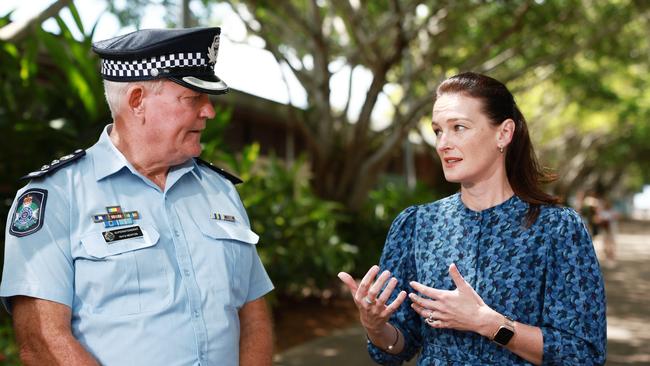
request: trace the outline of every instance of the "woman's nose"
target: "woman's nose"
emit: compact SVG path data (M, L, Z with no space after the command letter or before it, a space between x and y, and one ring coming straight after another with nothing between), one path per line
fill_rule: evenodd
M436 141L436 150L439 152L446 151L444 150L449 150L450 146L449 145L449 141L445 133L441 133L437 136Z

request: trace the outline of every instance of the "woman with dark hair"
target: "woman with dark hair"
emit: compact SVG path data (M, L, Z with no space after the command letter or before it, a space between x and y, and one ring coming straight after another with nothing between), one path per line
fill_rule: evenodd
M590 237L579 215L572 209L558 206L556 198L542 191L541 184L553 179L538 164L530 139L525 120L508 89L500 81L475 73L463 73L445 80L438 88L433 111L432 126L437 138L436 147L447 181L460 183L460 192L436 202L408 208L395 219L388 235L379 266L373 266L358 285L349 274L342 272L338 276L350 288L368 337L368 346L371 357L381 365L398 365L419 353L418 365L516 365L535 364L558 365L592 365L605 363L606 329L604 285Z

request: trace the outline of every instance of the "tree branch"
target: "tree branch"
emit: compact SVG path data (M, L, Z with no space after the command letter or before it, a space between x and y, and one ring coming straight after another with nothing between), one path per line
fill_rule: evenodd
M350 72L347 85L348 85L347 92L347 98L346 103L344 107L339 116L339 118L343 120L343 121L347 121L348 119L347 115L349 110L350 103L352 98L351 96L352 92L353 80L353 75L355 67L356 66L350 65L349 64L350 70Z
M473 57L464 62L459 69L462 70L470 70L474 69L481 59L488 55L493 47L497 45L503 44L507 41L509 37L521 30L524 23L524 18L532 5L532 1L523 2L514 13L514 21L511 26L504 30L482 46L480 50L475 53ZM499 56L496 56L491 59L498 59ZM484 70L485 73L488 70Z
M317 102L314 107L320 111L319 123L317 123L319 133L319 137L325 141L331 141L333 125L333 118L330 100L330 84L331 75L329 71L329 45L323 33L323 19L320 13L320 10L316 0L311 0L311 12L312 22L315 26L311 37L314 44L313 53L314 68L313 73L315 80L315 89Z
M370 45L367 36L368 32L362 25L357 12L350 4L349 0L332 0L332 4L336 9L336 13L341 17L354 44L354 48L361 50L358 53L360 60L362 60L362 64L371 65L375 63L378 56Z
M33 15L32 17L22 21L9 23L0 29L0 40L9 42L10 43L16 43L20 41L29 34L33 27L39 25L43 22L59 13L59 11L70 4L71 0L57 0L52 4L41 12Z

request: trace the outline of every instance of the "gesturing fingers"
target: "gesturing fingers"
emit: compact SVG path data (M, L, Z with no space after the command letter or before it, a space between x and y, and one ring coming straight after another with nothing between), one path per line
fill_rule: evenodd
M415 302L414 301L411 305L415 312L422 317L425 323L430 326L436 328L442 328L446 327L446 322L448 319L448 315L442 311L436 308L432 308L424 307Z
M391 314L397 310L407 297L407 293L405 291L401 291L393 302L386 306L384 310L381 314L382 317L388 318Z
M384 304L387 302L395 288L396 288L398 281L395 277L391 278L379 297L377 297L377 302L380 304Z
M367 329L376 329L386 322L392 313L398 309L407 297L406 291L401 291L391 303L387 304L399 282L397 278L391 277L390 271L384 271L378 276L380 269L375 265L369 269L369 270L358 284L353 277L345 272L339 272L338 277L348 288L352 294L356 306L359 312L361 324Z
M471 296L478 304L483 304L483 301L470 284L466 282L462 275L460 273L456 265L452 263L449 268L449 273L458 290L461 295L464 294Z
M390 278L390 271L384 271L370 287L364 299L368 299L367 303L371 304L375 302L379 293L388 279ZM379 302L382 304L385 302Z
M377 265L373 265L366 274L361 281L354 296L356 302L361 304L362 299L368 295L368 290L373 282L375 277L380 270ZM373 298L368 300L372 303Z
M345 272L339 272L337 276L338 276L341 281L346 285L351 293L353 298L357 292L358 286L356 282L352 276Z
M457 288L462 288L466 286L467 284L454 263L452 263L449 268L449 274Z
M435 300L439 299L449 293L451 291L437 289L426 286L415 281L410 281L410 286L418 292L430 298Z
M413 293L412 293L408 295L412 302L422 307L432 309L436 307L436 301L434 300L424 298Z

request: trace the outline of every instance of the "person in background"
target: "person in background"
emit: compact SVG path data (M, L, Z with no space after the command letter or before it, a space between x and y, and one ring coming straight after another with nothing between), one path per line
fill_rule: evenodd
M242 181L198 157L201 152L200 138L207 121L216 115L208 94L223 94L229 89L214 73L220 37L220 28L170 29L143 30L96 43L92 49L102 58L101 70L113 122L105 127L95 146L62 157L25 176L30 182L18 192L7 223L5 262L0 294L7 309L12 313L21 359L25 365L271 365L272 335L270 316L263 296L274 288L256 252L257 235L251 230L248 218L234 185Z
M605 257L603 264L604 267L609 268L614 268L616 261L616 242L615 237L618 215L611 202L608 198L601 199L595 215L595 222L599 228L598 232L602 235L603 245Z
M372 267L358 284L349 274L342 272L338 276L349 288L359 312L360 320L367 333L369 354L378 364L398 365L419 353L418 365L596 365L605 363L606 341L605 298L603 280L589 235L579 214L569 208L557 206L555 197L544 192L539 186L552 178L539 166L529 137L526 122L511 93L501 82L484 75L468 72L450 77L438 86L431 125L437 138L436 147L446 179L460 184L460 192L435 202L407 208L394 221L388 234L379 265Z

